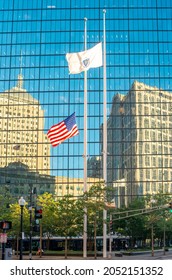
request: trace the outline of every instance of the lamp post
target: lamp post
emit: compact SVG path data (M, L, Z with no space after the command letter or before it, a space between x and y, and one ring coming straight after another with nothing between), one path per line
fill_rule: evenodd
M164 256L165 254L166 248L165 250L166 244L166 223L168 220L168 218L164 218L164 226L163 239L163 252Z
M23 258L23 235L24 237L23 228L23 208L25 204L25 201L23 197L21 197L18 202L19 202L19 203L21 210L20 225L20 235L21 233L20 242L20 260L24 259Z
M153 258L154 255L154 226L152 221L151 228L151 254Z
M29 209L30 215L30 233L29 237L30 241L29 246L29 259L32 260L32 229L33 231L32 224L32 206L33 200L32 202L33 198L33 187L31 183L30 186L30 205Z
M166 234L165 230L166 228L166 224L165 226L166 219L164 219L164 225L163 238L163 253L165 256L165 246L166 244L165 245L166 241Z
M154 221L155 223L154 219L152 219L151 230L151 252L152 258L154 255ZM150 202L151 202L151 208L154 206L152 205L156 203L156 201L153 197Z

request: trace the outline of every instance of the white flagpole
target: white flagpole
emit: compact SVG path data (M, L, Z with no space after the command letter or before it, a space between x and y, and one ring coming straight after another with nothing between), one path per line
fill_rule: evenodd
M22 57L23 59L22 54L22 49L20 52L20 73L22 76Z
M103 94L104 92L103 99L103 121L104 119L103 126L103 176L105 187L107 186L107 118L106 99L106 41L105 22L105 18L106 10L103 10L103 34L104 42L103 69ZM107 227L106 223L107 217L107 211L105 208L103 211L103 258L106 258L107 256L107 243L106 239L107 235ZM105 195L105 200L106 198L106 193Z
M87 71L84 71L84 193L88 192L87 191ZM84 220L83 245L83 257L86 258L87 256L87 208L85 208L84 211ZM87 50L87 18L84 18L85 24L84 32L85 50Z

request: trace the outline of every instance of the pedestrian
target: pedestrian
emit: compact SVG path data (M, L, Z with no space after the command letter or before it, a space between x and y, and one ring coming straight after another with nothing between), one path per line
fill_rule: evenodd
M41 251L39 247L36 254L37 255L41 256L40 255Z
M41 256L44 252L43 249L38 248L38 250L36 254L37 255Z

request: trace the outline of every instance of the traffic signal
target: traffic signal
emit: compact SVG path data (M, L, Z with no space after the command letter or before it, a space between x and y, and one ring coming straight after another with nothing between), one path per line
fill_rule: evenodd
M36 209L35 207L35 220L38 219L42 219L42 209Z
M40 228L39 223L38 225L34 225L33 227L33 231L36 232L40 232Z
M169 212L171 212L172 214L172 201L171 203L170 201L169 205L168 209L169 207Z
M12 222L10 221L0 221L0 229L6 230L10 230L12 227Z

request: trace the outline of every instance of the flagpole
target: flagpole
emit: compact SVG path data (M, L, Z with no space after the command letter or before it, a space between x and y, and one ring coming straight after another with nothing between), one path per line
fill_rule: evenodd
M87 191L87 71L84 71L84 193L88 192ZM87 208L85 208L84 211L84 220L83 245L83 257L86 258L87 256ZM87 18L84 18L84 38L85 50L87 50Z
M107 186L107 117L106 100L107 96L106 98L106 41L105 22L105 18L106 10L103 10L103 42L104 47L103 58L103 101L103 176L105 187ZM107 217L107 211L105 208L103 211L103 258L106 258L107 256L107 243L106 239L107 235L107 227L106 223ZM106 199L106 193L105 195L105 201Z

